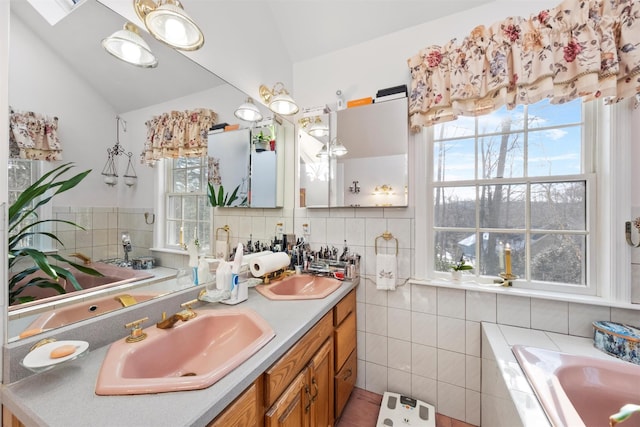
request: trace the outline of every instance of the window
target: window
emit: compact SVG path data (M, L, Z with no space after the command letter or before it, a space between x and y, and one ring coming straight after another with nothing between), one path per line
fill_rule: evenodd
M589 259L592 246L589 223L595 208L595 184L591 154L593 132L586 127L584 117L587 106L580 99L561 105L552 105L546 100L509 111L504 108L489 115L463 118L433 126L433 173L429 182L433 195L433 271L447 271L450 264L462 257L473 265L477 276L497 276L505 270L505 249L510 247L512 272L519 277L516 286L588 293L595 293L590 284Z
M167 160L166 227L165 248L181 249L193 239L197 239L201 250L207 250L210 246L210 208L207 195L207 158L180 158Z
M31 185L38 179L39 167L39 162L30 160L10 158L8 161L8 201L9 205L13 204L24 190ZM41 235L32 235L22 239L20 245L27 247L35 247L44 248L44 243ZM32 223L38 220L37 216L33 216L22 221ZM42 208L37 210L38 216L43 216ZM47 242L47 247L51 246L51 242ZM29 207L33 208L33 201ZM26 223L21 226L26 226Z

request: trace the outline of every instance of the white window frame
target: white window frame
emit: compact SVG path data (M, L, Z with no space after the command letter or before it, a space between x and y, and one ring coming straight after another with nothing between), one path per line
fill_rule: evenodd
M592 125L585 127L585 137L594 137L593 151L584 153L584 161L593 163L595 176L588 187L589 202L595 204L589 207L587 218L588 229L591 234L591 242L588 248L587 272L592 289L587 292L604 300L625 303L629 303L631 282L630 253L622 235L625 221L629 220L631 208L630 195L630 165L631 137L630 124L633 117L631 101L627 100L611 106L603 106L601 102L594 102L585 109L585 122ZM412 194L412 201L415 208L415 254L413 276L416 283L424 282L435 285L444 275L433 271L431 262L424 261L433 259L433 185L431 185L433 162L432 128L423 128L422 131L411 136L411 144L415 153L412 165L415 177ZM572 299L573 293L550 292L539 289L523 289L520 294L554 296L559 299Z

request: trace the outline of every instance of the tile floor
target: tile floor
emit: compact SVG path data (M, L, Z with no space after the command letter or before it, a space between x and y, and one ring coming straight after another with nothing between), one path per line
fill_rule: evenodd
M351 395L347 404L340 418L336 423L336 427L375 427L382 398L382 395L357 388L355 388ZM474 427L473 425L454 419L445 416L440 414L436 414L436 427Z

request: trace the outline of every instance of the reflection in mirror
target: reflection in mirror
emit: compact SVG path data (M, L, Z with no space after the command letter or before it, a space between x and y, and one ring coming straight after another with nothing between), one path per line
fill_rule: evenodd
M337 112L336 129L337 140L349 151L341 156L336 155L329 158L335 163L336 198L334 206L372 207L377 206L408 206L408 130L407 115L408 111L407 98L394 100L341 110Z
M71 13L52 26L26 1L12 0L10 17L9 98L11 106L18 111L35 111L59 117L58 132L63 145L64 162L74 162L79 170L93 169L92 173L69 196L56 197L52 210L42 216L70 220L84 226L85 231L62 227L52 230L64 242L64 246L46 243L43 249L52 249L67 256L76 251L94 260L122 257L124 248L120 238L125 231L131 235L132 258L144 259L153 243L154 228L153 219L155 170L151 168L136 168L139 182L133 187L105 185L100 173L107 158L106 149L114 145L113 118L120 115L127 124L127 129L121 136L121 143L136 156L141 151L146 135L145 121L155 115L174 110L187 110L200 107L212 108L218 115L219 121L236 122L233 111L247 99L246 95L178 52L163 45L147 35L142 34L159 61L158 68L142 69L117 60L103 50L100 41L124 24L125 19L95 0L86 0L78 4ZM175 290L182 285L172 269L156 268L150 271L155 277L142 281L105 285L75 297L60 300L39 306L12 309L8 324L9 336L16 336L28 326L27 318L51 314L54 307L87 302L92 310L84 310L92 315L102 313L95 302L128 294L142 298ZM31 161L32 170L41 173L56 167L44 162ZM21 185L26 173L15 173L16 183ZM126 306L124 302L116 302L114 309ZM124 173L124 164L120 164L120 174ZM69 321L81 320L71 316Z
M299 137L300 167L300 207L378 207L393 206L402 207L408 205L408 126L407 119L408 107L406 98L394 100L351 108L321 116L322 121L330 124L329 134L317 137L313 137L303 124Z

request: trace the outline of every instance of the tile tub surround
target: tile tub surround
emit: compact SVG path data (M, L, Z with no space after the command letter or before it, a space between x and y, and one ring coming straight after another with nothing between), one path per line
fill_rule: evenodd
M125 323L148 315L151 319L145 324L148 328L158 321L163 310L169 313L179 310L179 304L196 296L200 288L190 289L150 304L122 314L112 316L77 329L67 328L65 332L56 334L58 339L68 339L97 340L98 336L115 331L119 335L103 345L90 343L90 350L87 356L46 372L36 374L17 382L6 385L2 390L2 403L27 425L39 425L73 427L86 425L87 414L91 415L91 426L136 425L204 426L215 417L260 375L280 357L358 283L345 281L340 289L322 300L290 301L268 301L253 289L249 290L249 299L241 305L254 310L269 323L276 333L274 338L244 363L209 388L194 391L131 396L95 396L95 382L109 343L124 337L128 332L121 326ZM194 305L195 310L222 310L226 308L220 304Z
M526 377L511 350L511 346L519 344L606 360L617 360L595 348L592 339L510 326L482 323L482 425L497 427L552 427Z

